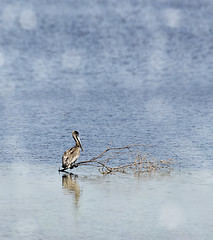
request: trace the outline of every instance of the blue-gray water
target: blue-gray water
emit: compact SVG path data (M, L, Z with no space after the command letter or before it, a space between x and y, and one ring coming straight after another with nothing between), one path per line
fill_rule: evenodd
M213 92L212 68L213 60L213 2L209 0L182 1L178 0L104 1L67 1L10 1L2 0L0 11L0 148L1 155L0 160L0 239L68 239L72 238L83 239L211 239L213 235L212 215L213 181ZM73 171L79 178L57 173L63 152L74 144L71 134L74 129L79 130L84 150L79 159L87 160L104 150L111 141L114 147L140 143L153 145L141 150L150 152L158 159L175 158L174 171L169 174L161 174L137 177L133 174L101 176L97 169L87 166L78 168Z

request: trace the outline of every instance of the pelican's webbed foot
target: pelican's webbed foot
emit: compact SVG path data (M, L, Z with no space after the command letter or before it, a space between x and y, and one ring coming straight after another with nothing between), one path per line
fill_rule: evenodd
M59 168L58 171L59 172L66 172L67 168L61 168L63 169Z
M73 164L70 168L71 169L79 167L78 166L78 164Z

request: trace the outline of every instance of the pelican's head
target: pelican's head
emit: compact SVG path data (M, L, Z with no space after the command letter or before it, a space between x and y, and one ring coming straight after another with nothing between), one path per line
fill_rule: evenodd
M80 139L78 131L73 131L72 135L77 145L80 146L81 150L83 151L83 150Z

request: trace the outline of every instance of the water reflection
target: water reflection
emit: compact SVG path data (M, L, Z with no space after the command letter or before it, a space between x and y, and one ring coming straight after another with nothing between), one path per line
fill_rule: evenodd
M134 171L133 174L135 179L151 179L157 177L163 178L167 177L171 177L173 172L174 172L174 170L172 167L170 170L166 171L164 171L163 167L161 170L163 171L156 171L148 172L144 171L143 173L143 171L139 172L140 171Z
M77 181L76 180L78 177L79 176L71 173L67 174L64 174L62 177L62 185L64 189L65 189L67 193L74 196L75 200L75 205L77 206L79 205L80 193L80 187Z

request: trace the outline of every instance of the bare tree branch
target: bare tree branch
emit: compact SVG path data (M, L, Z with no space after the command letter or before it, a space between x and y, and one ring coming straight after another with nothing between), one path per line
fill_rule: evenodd
M102 174L106 174L114 172L124 172L132 169L140 173L149 172L154 172L160 170L171 170L172 166L173 159L163 160L158 160L149 153L143 153L137 149L142 146L147 147L151 147L152 145L137 144L133 145L129 145L122 147L111 147L111 142L104 151L97 156L91 159L86 161L82 161L72 166L71 169L78 166L83 165L88 165L92 166L97 167ZM116 162L116 157L121 157L122 153L126 159L129 154L130 156L130 160L126 160L124 164L115 166ZM59 171L66 172L67 169L59 169ZM118 165L121 162L119 161Z

